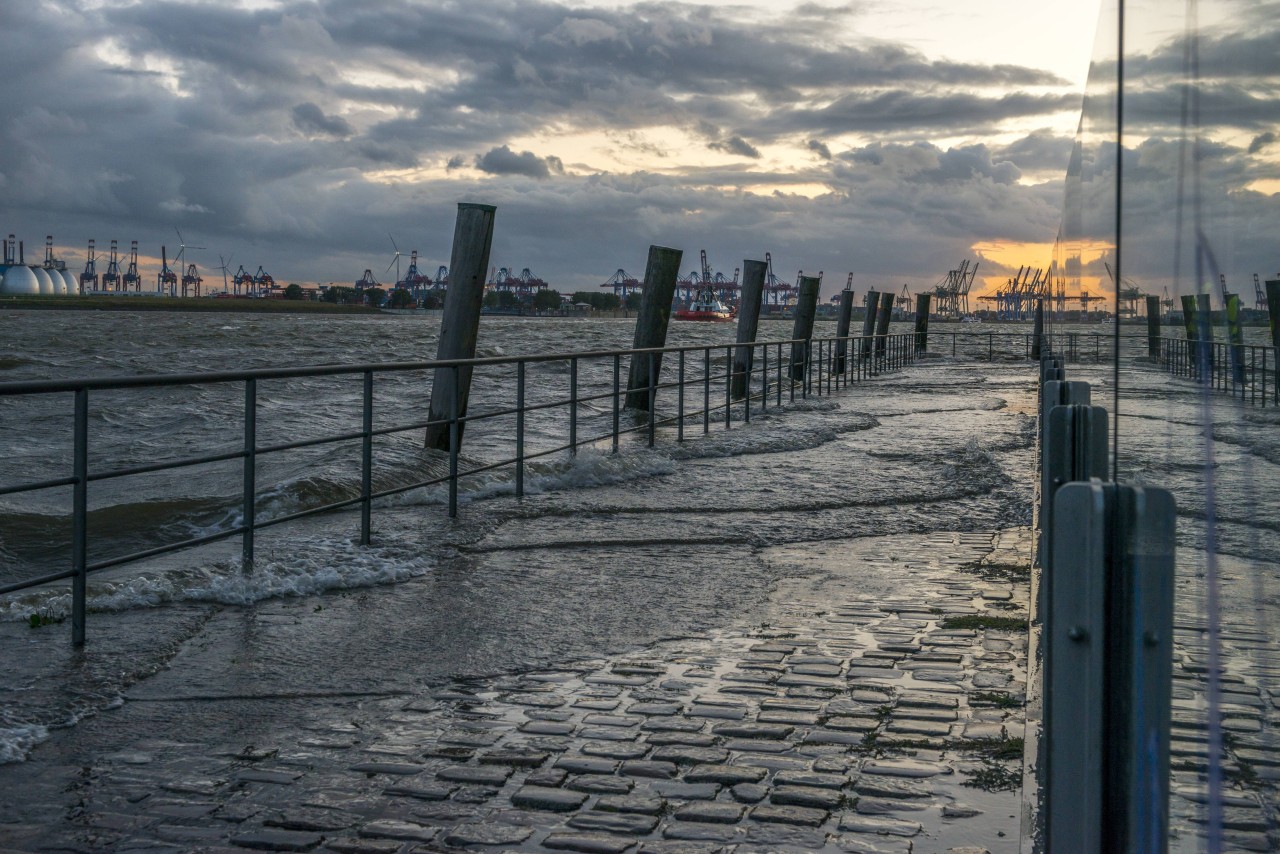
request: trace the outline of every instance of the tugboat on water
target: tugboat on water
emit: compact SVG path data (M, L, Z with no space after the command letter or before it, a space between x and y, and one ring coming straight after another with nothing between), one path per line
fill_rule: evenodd
M712 322L729 322L733 320L735 315L734 311L716 298L713 287L704 287L697 291L695 298L688 308L682 309L675 312L674 319L678 320Z

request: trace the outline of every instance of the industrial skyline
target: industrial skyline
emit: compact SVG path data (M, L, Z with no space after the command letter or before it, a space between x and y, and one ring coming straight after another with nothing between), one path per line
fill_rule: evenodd
M1061 217L1063 189L1097 17L1097 4L1046 3L1029 12L1006 0L967 4L963 12L930 3L515 2L415 3L407 0L207 3L48 0L31 8L0 7L0 182L0 230L33 242L52 232L70 269L82 266L86 241L139 240L147 258L178 229L203 250L187 254L211 279L221 257L260 258L284 281L352 282L368 267L378 274L394 256L389 233L402 251L418 250L427 268L446 263L456 201L484 201L499 206L493 257L498 264L533 268L563 291L595 287L619 267L638 267L649 242L681 247L690 262L704 246L722 269L771 251L781 270L825 271L825 298L855 272L854 287L926 289L967 257L982 262L976 293L1002 283L1026 263L1045 267ZM1267 155L1266 132L1259 130L1232 157ZM1171 45L1152 44L1152 61Z

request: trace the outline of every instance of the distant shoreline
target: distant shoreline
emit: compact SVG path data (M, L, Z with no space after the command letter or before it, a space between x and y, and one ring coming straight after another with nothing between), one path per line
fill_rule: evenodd
M257 299L186 299L166 297L60 296L19 296L15 297L0 297L0 310L75 311L161 311L195 313L213 312L267 314L336 314L375 317L384 316L381 311L363 306L343 305L303 300Z

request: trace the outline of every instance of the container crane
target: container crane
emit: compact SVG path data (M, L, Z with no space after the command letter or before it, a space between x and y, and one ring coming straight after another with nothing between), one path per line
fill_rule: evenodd
M96 259L95 240L89 240L85 267L79 278L80 293L84 294L86 288L91 291L98 291L99 279L96 269Z
M261 264L251 280L259 296L264 296L268 295L275 285L273 277L265 271Z
M169 266L167 260L167 247L162 245L162 267L157 278L157 293L161 295L167 294L171 296L175 296L177 291L177 276Z
M187 298L190 292L198 299L201 295L201 290L202 278L199 276L196 264L193 262L188 264L181 281L181 294L183 298Z
M121 278L121 284L123 292L128 292L131 285L135 292L141 293L141 279L138 268L138 245L136 240L132 240L130 249L129 262L125 272Z
M354 286L357 291L361 291L379 287L379 283L375 279L371 270L367 268L360 279L355 282Z
M598 287L605 288L611 288L624 304L631 293L642 293L644 284L620 267L613 276Z
M113 239L110 243L110 253L106 271L102 274L101 281L102 289L108 291L118 291L121 287L121 275L119 270L117 240Z
M1264 310L1268 310L1268 301L1266 293L1260 281L1258 273L1252 274L1255 291L1255 309Z
M243 286L245 296L249 297L253 297L257 295L255 289L253 276L247 272L242 264L232 279L234 289L236 294L239 295Z
M795 286L779 279L774 273L772 265L771 253L765 252L766 271L764 293L764 305L778 307L785 310L795 298Z

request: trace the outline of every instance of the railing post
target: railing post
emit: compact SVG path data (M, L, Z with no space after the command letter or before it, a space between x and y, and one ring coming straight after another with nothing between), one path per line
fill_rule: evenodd
M776 368L777 376L777 394L776 403L778 407L782 407L783 373L782 369L783 361L783 352L782 345L780 342L777 346ZM794 394L792 391L792 399L794 399Z
M524 498L525 453L525 423L526 363L522 360L517 363L516 461L516 498ZM618 356L615 356L614 391L614 452L617 450L618 386Z
M658 376L657 359L657 354L651 350L647 353L648 365L648 389L646 410L648 415L648 445L651 449L655 443L656 423L655 406Z
M366 370L363 374L362 446L361 491L361 527L360 544L368 546L371 540L372 455L373 423L373 370Z
M569 451L571 458L577 455L577 420L578 398L578 358L574 355L570 360L570 398Z
M733 347L726 347L725 409L725 428L730 430L731 424L731 413L733 370Z
M711 368L711 348L707 346L704 350L703 392L704 390L703 411L703 419L704 435L709 434L710 412L710 390Z
M459 405L459 388L460 380L459 373L461 366L454 364L451 368L452 373L451 377L450 416L448 434L449 450L449 515L452 519L457 516L458 475L458 455L460 440Z
M254 557L254 532L256 517L256 379L246 379L244 409L244 455L242 503L242 569L246 572L252 569Z
M685 398L686 351L681 349L678 355L678 390L677 413L677 442L683 442L684 436Z
M612 422L613 426L612 447L612 452L616 454L619 449L620 415L621 402L620 371L620 355L615 354L613 367Z
M88 408L88 389L79 387L75 392L74 404L73 475L75 479L73 495L72 567L75 574L72 579L72 641L75 646L83 646L86 639L87 560Z
M769 389L768 356L768 345L761 345L762 355L762 410L767 410L768 405ZM1265 373L1265 351L1264 353L1264 375ZM749 408L750 397L748 394L748 406Z
M1034 339L1031 344L1030 355L1032 359L1038 360L1043 350L1044 328L1044 302L1043 298L1037 298L1035 304L1033 331Z

